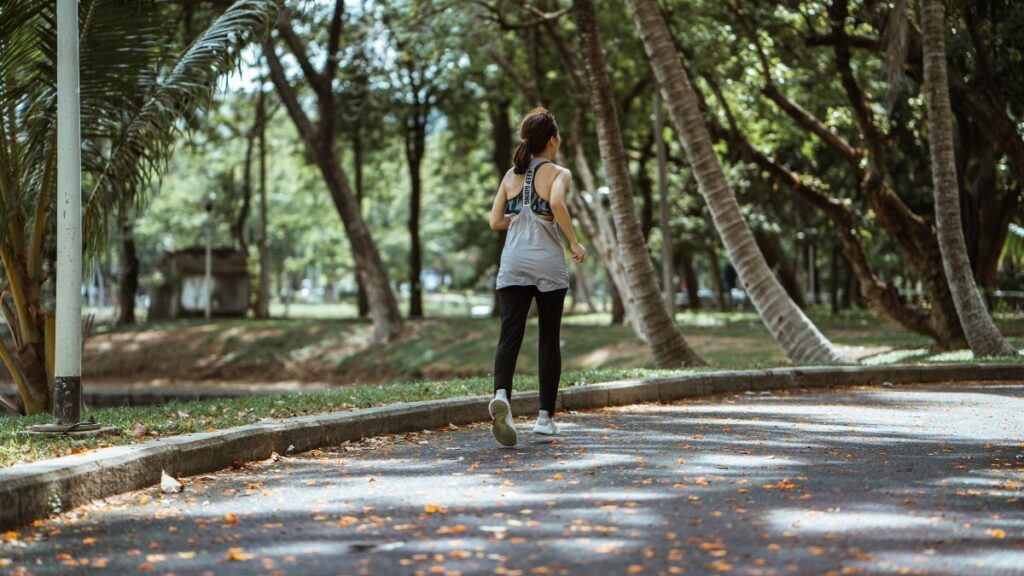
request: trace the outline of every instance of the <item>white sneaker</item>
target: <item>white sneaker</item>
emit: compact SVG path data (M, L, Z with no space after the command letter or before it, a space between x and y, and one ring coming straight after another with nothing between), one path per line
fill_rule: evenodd
M518 440L518 435L514 423L510 404L507 399L505 390L499 390L489 404L488 410L492 418L492 435L498 443L504 446L515 446Z
M539 411L538 418L533 428L533 433L551 436L559 434L559 428L547 411L543 410Z

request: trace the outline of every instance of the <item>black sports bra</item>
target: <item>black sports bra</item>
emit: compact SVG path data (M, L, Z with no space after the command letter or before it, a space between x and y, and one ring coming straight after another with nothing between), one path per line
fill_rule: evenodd
M531 200L531 207L534 213L539 215L554 216L549 202L545 200L534 190ZM520 193L506 202L506 214L519 214L523 206L523 189ZM538 163L531 169L535 171L542 165L551 162L546 160Z

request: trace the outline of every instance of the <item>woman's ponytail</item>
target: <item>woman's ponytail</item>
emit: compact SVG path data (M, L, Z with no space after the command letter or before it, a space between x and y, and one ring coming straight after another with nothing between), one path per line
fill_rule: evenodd
M551 138L558 135L558 128L553 114L541 106L530 111L522 120L519 125L519 134L521 139L513 154L514 174L525 174L529 168L532 155L542 152L547 146Z
M528 140L524 138L520 142L516 148L513 155L514 171L515 174L525 174L529 167L531 156Z

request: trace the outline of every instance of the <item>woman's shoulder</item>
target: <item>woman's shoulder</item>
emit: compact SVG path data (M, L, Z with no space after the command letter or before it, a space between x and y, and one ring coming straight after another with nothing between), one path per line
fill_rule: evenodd
M553 161L548 161L537 168L544 168L551 165L552 169L543 170L547 173L548 177L554 180L556 177L564 175L571 178L571 171L567 168L558 164Z
M520 176L515 173L515 167L510 167L502 177L502 185L509 185L514 182L516 178Z

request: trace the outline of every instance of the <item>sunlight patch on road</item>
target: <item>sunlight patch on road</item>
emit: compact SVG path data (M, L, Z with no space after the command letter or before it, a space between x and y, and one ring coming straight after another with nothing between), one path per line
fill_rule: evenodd
M927 549L919 553L895 552L874 552L875 562L860 564L866 570L879 569L895 571L905 568L922 572L969 576L1001 575L1018 573L1024 565L1024 552L1003 547L992 547L987 549L975 548L968 552L956 552L944 553L938 550Z
M819 533L834 532L846 532L861 533L879 530L903 530L911 528L923 528L936 526L937 522L931 518L911 516L903 512L855 511L846 511L838 508L824 511L817 510L787 509L776 510L769 513L766 518L776 530L783 531L797 530L803 532Z

